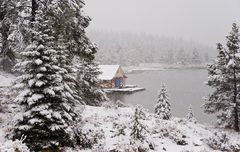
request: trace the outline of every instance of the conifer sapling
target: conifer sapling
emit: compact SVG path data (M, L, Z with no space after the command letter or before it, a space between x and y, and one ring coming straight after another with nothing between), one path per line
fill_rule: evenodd
M188 110L187 119L188 121L196 123L196 118L195 118L193 113L192 106L190 105Z
M157 98L157 103L154 108L155 108L155 114L159 116L162 119L169 120L171 117L171 107L169 102L169 98L166 87L164 86L166 85L162 85L162 87L160 91L159 90L158 100Z

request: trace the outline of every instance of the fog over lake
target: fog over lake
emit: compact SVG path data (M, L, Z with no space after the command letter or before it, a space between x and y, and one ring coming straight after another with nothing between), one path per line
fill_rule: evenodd
M133 94L127 95L120 95L115 94L110 97L115 100L120 100L126 103L133 105L140 104L147 109L152 112L157 101L158 91L163 83L167 86L170 97L170 101L172 108L172 115L179 117L186 117L188 110L189 105L191 105L193 109L194 114L198 121L204 123L208 123L215 122L215 118L211 115L208 115L203 112L203 108L200 107L204 102L203 97L208 95L212 89L203 83L207 80L207 70L203 69L173 69L175 70L151 71L144 71L127 74L128 78L127 79L127 84L135 84L141 87L145 87L146 89L145 91L139 92Z
M240 0L86 0L85 12L93 19L88 30L93 30L100 29L98 30L122 31L134 33L148 33L162 36L175 37L177 38L182 37L183 39L196 41L207 44L211 46L215 46L215 43L224 41L224 36L229 32L232 22L239 22L240 14Z

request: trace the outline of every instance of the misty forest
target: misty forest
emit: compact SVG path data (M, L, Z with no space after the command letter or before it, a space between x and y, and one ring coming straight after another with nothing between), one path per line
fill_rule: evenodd
M240 15L239 8L240 4L237 0L229 1L224 0L220 2L216 0L210 2L206 0L199 1L184 0L180 2L176 0L168 1L124 0L120 1L104 0L100 1L89 0L0 0L0 152L240 152Z

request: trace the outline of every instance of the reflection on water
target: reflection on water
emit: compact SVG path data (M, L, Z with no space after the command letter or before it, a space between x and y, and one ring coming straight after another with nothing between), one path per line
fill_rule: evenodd
M153 71L145 71L136 73L128 74L127 84L135 84L141 87L145 87L146 89L145 91L139 92L132 94L123 94L115 93L108 96L114 101L120 100L128 104L136 105L137 104L141 104L150 111L153 112L155 103L156 105L158 91L161 87L162 83L166 84L171 99L170 100L173 115L180 117L185 117L188 111L189 104L191 105L196 118L201 122L205 122L209 123L210 122L215 121L214 117L210 115L205 114L200 106L204 103L203 97L208 95L210 93L211 89L203 83L207 80L207 71L202 69L196 69L198 70L190 69L185 70L175 70Z

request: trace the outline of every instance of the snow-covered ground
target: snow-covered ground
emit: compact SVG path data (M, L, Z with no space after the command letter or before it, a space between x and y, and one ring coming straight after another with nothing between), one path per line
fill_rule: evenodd
M159 152L163 151L174 152L210 152L215 151L208 146L208 141L211 137L216 138L214 133L226 134L229 139L226 145L240 143L240 135L237 133L209 126L205 126L197 123L189 122L188 120L179 118L173 118L170 120L162 120L155 116L154 114L146 112L146 118L143 122L147 129L149 134L145 138L154 145L154 150L148 150L151 151L155 151ZM86 106L83 113L84 130L91 130L95 132L101 132L102 130L104 148L107 152L117 147L127 146L130 142L130 135L132 117L134 113L134 107L117 108L95 107ZM123 137L113 137L115 133L114 125L117 124L126 125L126 135Z
M5 110L6 107L3 104L5 100L5 96L7 91L7 87L11 86L11 85L16 78L14 75L0 71L0 143L3 143L4 139L4 136L5 130L3 130L3 125L6 125L6 122L8 118L8 115L5 114L6 111Z
M210 148L208 144L222 144L222 147L230 147L239 144L240 138L240 134L236 133L232 131L222 129L218 129L214 127L201 125L201 124L190 122L186 119L182 118L173 118L170 120L164 120L160 119L153 114L145 111L146 116L142 123L146 126L147 133L145 137L147 142L152 144L153 149L148 149L149 152L154 152L152 151L161 152L219 152L223 150L215 150ZM87 138L96 138L96 146L93 146L93 149L86 149L82 150L78 149L71 149L71 152L79 151L86 152L98 152L99 149L102 152L108 152L114 149L118 149L121 151L127 151L126 149L132 150L130 145L131 139L130 134L132 127L132 123L134 112L134 107L121 107L113 106L97 107L85 106L83 109L81 127L82 132L85 133ZM115 136L116 132L116 125L125 126L125 136ZM2 125L0 131L0 136L4 137L5 133L2 129ZM227 140L222 142L221 136L225 137L225 134ZM1 143L4 143L2 138Z
M11 74L0 71L0 88L3 87L10 86L13 81L15 80L15 76L14 76Z

